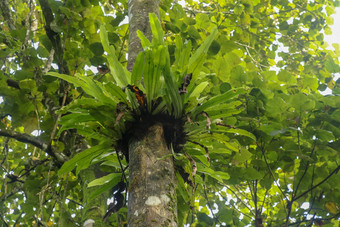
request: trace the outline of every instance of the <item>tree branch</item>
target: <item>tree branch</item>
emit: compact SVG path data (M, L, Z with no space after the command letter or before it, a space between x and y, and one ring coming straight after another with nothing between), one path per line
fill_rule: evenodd
M295 197L294 200L295 201L302 197L317 187L322 184L329 179L332 175L336 173L340 170L340 166L339 166L331 172L327 177L320 182L304 192L298 196Z
M221 226L222 224L218 218L214 213L212 208L209 202L209 201L206 188L205 181L203 185L204 192L204 196L207 202L208 207L210 211L213 216L214 220L215 219Z
M0 3L0 9L4 18L4 21L7 21L8 25L10 30L14 30L16 29L14 24L11 12L8 1L6 0L1 0Z
M51 8L47 0L39 0L40 5L45 19L45 24L46 22L45 28L46 34L51 42L52 46L55 51L55 55L57 62L58 67L59 69L59 73L68 74L69 76L69 70L66 63L63 58L63 50L61 41L60 34L56 32L52 29L50 25L54 20L54 16Z
M267 167L273 179L275 184L276 184L280 191L283 197L288 201L289 201L289 200L283 191L280 186L277 182L277 180L274 175L271 169L265 154L264 150L262 148L262 153Z
M42 150L43 150L49 155L56 161L58 165L60 165L66 161L66 157L63 154L56 151L52 149L51 145L48 144L33 136L29 135L25 133L20 133L4 129L0 129L0 136L9 137L7 138L12 138L20 142L27 143L32 145Z
M253 212L249 206L245 203L243 199L239 197L235 191L234 191L229 187L225 184L218 183L221 185L227 188L227 190L231 191L240 202L246 207L253 216L255 216L254 212ZM251 218L250 216L246 215L247 216Z

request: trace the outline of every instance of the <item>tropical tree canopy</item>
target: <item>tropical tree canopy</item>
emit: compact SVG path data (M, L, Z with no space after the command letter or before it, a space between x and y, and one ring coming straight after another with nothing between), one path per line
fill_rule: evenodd
M80 226L90 217L109 226L122 226L127 224L127 211L126 204L129 181L128 145L131 138L157 122L162 122L167 144L175 164L177 182L176 195L168 195L171 200L177 198L178 226L340 226L340 79L335 79L340 70L339 62L340 50L339 44L327 45L323 35L331 33L332 17L340 1L301 1L275 0L269 1L249 0L181 1L160 0L159 5L160 15L150 14L149 19L153 37L150 42L141 30L137 32L143 48L138 55L131 71L126 70L129 32L128 17L128 1L92 0L14 0L0 0L0 58L2 63L0 73L0 175L0 220L3 226ZM114 202L108 206L106 201L112 197Z

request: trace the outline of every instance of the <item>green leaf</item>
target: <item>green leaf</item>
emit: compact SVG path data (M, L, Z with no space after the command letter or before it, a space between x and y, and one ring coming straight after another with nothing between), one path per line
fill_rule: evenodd
M164 37L164 33L160 24L158 17L153 13L149 13L150 26L152 31L153 36L153 40L152 41L154 46L160 45L164 43L163 39Z
M187 202L190 200L190 199L187 192L186 193L186 189L184 181L181 175L177 172L176 171L176 175L178 184L177 190L181 193L180 194L186 203Z
M142 79L142 77L144 70L145 54L142 50L138 55L134 64L131 77L131 84L135 85L139 87L141 83Z
M121 179L121 174L116 174L116 176L114 177L108 182L102 185L97 189L93 192L91 194L89 198L90 201L97 197L99 195L108 191L113 188L113 187L117 185L118 181L119 183Z
M197 214L197 218L200 224L201 223L203 224L204 222L206 226L213 226L214 222L214 220L205 213L201 212L198 212Z
M281 70L278 74L277 76L279 80L284 82L292 84L296 83L296 79L295 79L294 75L293 75L289 72L285 70Z
M187 70L188 68L188 64L191 52L192 46L191 40L190 40L184 44L182 39L180 36L176 36L175 41L175 62L173 66L175 67L175 71L181 72L184 76L185 75L189 72Z
M228 173L220 171L215 171L212 169L200 163L196 163L197 165L197 171L208 175L222 183L223 183L223 180L228 180L230 177Z
M126 68L124 68L120 62L119 62L115 52L115 48L114 47L109 45L108 36L107 32L104 25L101 25L100 30L100 36L103 47L107 54L106 58L107 58L112 77L117 84L121 87L127 86L130 82L130 72L128 72Z
M188 94L185 99L185 102L188 102L186 101L192 98L198 98L209 83L206 81L204 82L203 82L199 84L198 85L193 87L194 88L190 90L189 89Z
M252 140L256 141L256 137L251 133L245 130L241 129L226 127L220 126L216 126L216 131L213 127L212 131L215 132L215 131L218 132L222 132L231 133L233 134L245 136L252 139Z
M137 30L137 35L141 41L141 43L144 50L146 47L150 47L151 45L151 44L147 37L139 30Z
M89 183L88 186L89 187L99 186L105 184L109 183L109 182L114 180L118 178L119 180L121 177L121 173L113 173L109 174L105 176L94 180Z
M69 172L73 170L76 166L82 162L86 162L91 161L94 157L99 155L102 153L112 149L111 146L111 144L107 143L102 143L104 144L100 144L87 149L77 154L71 159L64 163L63 165L58 172L58 174L59 176Z
M77 74L76 73L74 77L68 75L56 73L54 72L48 72L47 75L51 75L52 76L57 77L75 85L76 87L78 86L82 88L87 94L92 96L100 101L109 104L113 103L112 102L112 100L105 96L103 92L102 85L97 82L93 81L91 78Z
M216 27L212 29L210 35L206 38L202 44L195 52L191 57L189 60L188 68L188 72L194 72L201 62L207 53L211 44L216 36L218 32L218 31L217 27Z
M222 94L215 96L207 101L201 105L196 107L192 112L191 117L192 115L195 119L197 116L197 115L208 108L212 107L221 103L229 101L229 100L237 95L242 94L246 92L243 88L238 88L236 89L232 89L227 92L226 92L223 94Z
M74 111L78 109L94 109L98 108L103 105L105 105L101 102L99 102L99 101L92 98L84 98L80 99L76 99L66 106L63 107L57 111L56 110L56 114L63 114L68 112L69 111Z
M298 93L298 94L291 95L290 98L291 105L295 107L297 111L302 112L302 111L314 109L315 105L315 103L312 97L312 95L307 95L302 93Z
M104 52L104 50L102 44L99 42L94 42L96 43L92 43L89 47L91 51L96 55L94 56L101 56Z
M102 89L103 89L104 96L105 95L110 98L113 102L109 103L112 106L119 102L128 103L126 95L127 94L123 92L122 88L110 82L106 84L105 83Z
M261 179L264 175L263 173L258 171L251 167L247 167L249 168L246 168L244 174L246 179L251 180L257 180Z
M252 157L252 153L251 153L246 149L240 149L240 151L239 152L235 154L233 158L236 163L234 164L241 164L247 161Z
M173 106L173 113L169 113L172 114L177 118L181 117L183 112L183 103L182 99L179 94L178 91L177 83L173 74L170 68L170 57L168 51L165 51L166 55L166 63L164 68L163 69L163 74L167 92L167 98L169 98L164 100L168 103L167 104L168 110L171 110Z
M333 132L325 130L319 129L316 132L316 138L322 141L326 141L328 142L335 139L334 134L333 136Z
M166 63L167 48L163 45L157 45L159 46L154 46L145 50L145 54L144 75L144 83L147 97L148 103L147 102L148 111L151 112L153 101L160 96L161 88L163 84L163 80L160 80L161 74L164 67Z

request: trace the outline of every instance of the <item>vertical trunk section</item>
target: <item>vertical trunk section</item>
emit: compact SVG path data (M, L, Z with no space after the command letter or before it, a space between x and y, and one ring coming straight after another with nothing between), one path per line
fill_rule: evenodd
M127 69L132 72L133 65L136 59L139 52L142 51L142 48L139 37L137 35L137 30L141 30L150 41L152 36L150 27L148 13L155 13L159 17L159 8L158 4L159 4L158 0L129 0L128 3L129 27L129 39L128 58Z
M129 141L129 175L128 204L128 222L129 226L177 226L177 208L176 185L173 159L165 141L163 127L160 123L156 123L148 128L137 130L134 137ZM137 133L142 131L142 135Z
M156 123L151 126L148 123L144 126L136 126L136 130L133 137L129 140L129 177L128 200L128 226L132 227L139 226L143 226L147 227L154 226L177 226L177 204L175 175L173 159L165 141L163 127L161 123ZM127 70L132 71L133 65L138 54L142 49L140 41L136 33L138 29L143 32L150 41L152 37L149 19L149 13L154 13L159 17L158 0L129 0L129 45Z

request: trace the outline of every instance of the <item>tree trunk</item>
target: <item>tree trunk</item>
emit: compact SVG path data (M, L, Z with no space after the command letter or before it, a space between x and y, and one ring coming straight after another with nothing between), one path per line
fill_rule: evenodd
M129 171L128 208L128 220L129 226L177 226L177 207L176 184L173 160L171 153L167 146L164 136L163 127L159 122L147 128L137 130L134 137L129 141ZM142 132L142 135L137 133Z
M129 177L128 200L128 226L177 226L177 208L176 185L174 166L173 159L165 141L163 127L161 123L155 123L155 124L142 127L137 127L133 138L129 142ZM129 71L132 71L133 65L138 54L142 49L140 41L136 33L137 30L142 31L151 42L152 36L149 20L149 13L155 13L159 18L158 0L129 0L129 41L128 62L127 67Z
M155 13L159 19L159 8L157 0L129 0L128 4L129 26L129 39L128 58L127 69L132 72L133 65L136 59L139 52L142 51L142 48L139 37L137 35L137 30L141 30L150 41L152 36L149 20L148 13Z

